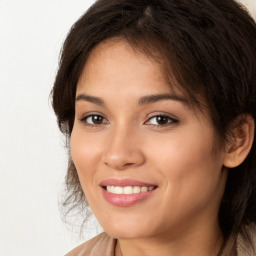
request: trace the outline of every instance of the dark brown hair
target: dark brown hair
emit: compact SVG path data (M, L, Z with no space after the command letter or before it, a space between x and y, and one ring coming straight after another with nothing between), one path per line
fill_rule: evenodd
M52 93L52 102L61 131L66 135L68 140L72 131L74 120L76 87L78 79L89 55L94 47L105 40L116 37L121 38L146 54L153 55L159 54L164 61L166 68L179 84L183 91L190 97L192 104L198 108L203 107L198 104L199 94L205 101L208 109L216 132L222 141L226 141L229 133L230 124L240 115L249 114L256 120L256 24L243 7L232 0L109 0L99 0L74 24L69 33L63 46L59 67ZM256 196L256 144L254 139L252 148L245 161L239 166L229 171L226 187L219 213L219 220L222 231L226 237L232 232L245 234L245 226L256 222L255 200ZM85 205L85 199L78 178L74 164L70 158L66 182L67 189L69 193L64 204L71 209L75 206Z

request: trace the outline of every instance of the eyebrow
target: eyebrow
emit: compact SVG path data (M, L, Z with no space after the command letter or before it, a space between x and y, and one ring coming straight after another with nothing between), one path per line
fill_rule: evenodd
M154 94L152 95L144 96L138 100L138 105L142 105L151 104L160 101L167 100L171 100L178 101L186 105L188 105L188 100L178 95L172 94ZM105 106L105 104L102 98L88 95L83 94L79 94L76 98L76 101L85 101L93 103L100 106Z
M145 96L141 98L140 99L138 103L139 105L143 105L153 103L160 101L167 100L171 100L178 101L185 104L186 105L188 105L188 100L181 96L174 94L153 94L155 95L151 95Z
M85 101L90 102L96 104L100 106L105 106L105 104L103 100L99 97L92 96L83 94L79 94L76 98L76 101Z

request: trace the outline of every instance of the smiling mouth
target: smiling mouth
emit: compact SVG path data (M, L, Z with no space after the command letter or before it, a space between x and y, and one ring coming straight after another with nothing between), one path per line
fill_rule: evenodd
M146 193L146 192L154 190L157 187L155 186L124 186L126 187L118 186L112 186L108 185L110 186L103 186L104 189L110 193L120 195L125 194L123 195L128 195L142 193Z
M99 184L102 190L104 199L109 203L115 206L122 207L128 207L143 201L150 197L154 194L158 187L157 185L134 179L125 178L123 179L114 178L106 179Z

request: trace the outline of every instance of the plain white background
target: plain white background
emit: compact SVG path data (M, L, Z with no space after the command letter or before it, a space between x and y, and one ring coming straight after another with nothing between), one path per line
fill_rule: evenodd
M64 39L70 27L85 11L94 1L90 0L46 0L42 1L28 0L0 0L0 136L0 255L9 256L54 256L63 255L77 245L99 232L97 228L86 229L85 239L79 239L79 233L71 232L61 220L58 208L58 201L64 180L67 163L65 140L58 130L54 114L50 103L49 96L57 68L59 52ZM256 0L243 0L252 14L256 16ZM92 220L92 227L97 226L94 220Z

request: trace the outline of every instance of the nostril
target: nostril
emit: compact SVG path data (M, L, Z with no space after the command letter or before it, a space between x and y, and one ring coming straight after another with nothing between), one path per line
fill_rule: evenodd
M127 163L123 166L129 166L133 165L133 163Z
M122 170L142 165L145 161L145 158L142 152L138 151L130 153L128 152L122 151L124 152L119 151L117 154L116 151L110 152L112 151L108 151L107 153L103 155L103 159L104 164L114 169L118 170Z

